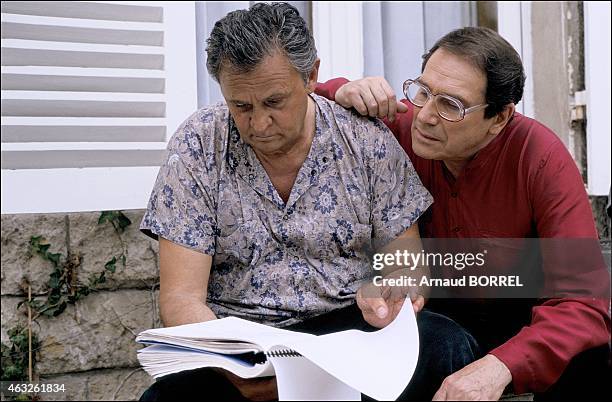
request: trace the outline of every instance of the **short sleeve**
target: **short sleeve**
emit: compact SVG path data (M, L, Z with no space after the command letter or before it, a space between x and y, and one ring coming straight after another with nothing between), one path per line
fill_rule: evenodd
M204 155L214 159L213 155L203 152L201 137L197 131L201 127L188 121L184 123L170 140L166 159L159 172L149 200L148 207L140 226L141 232L155 239L161 237L180 245L208 255L213 255L215 249L216 207L213 189L217 187L214 169L199 168L199 166L214 166L214 161L204 161Z
M433 202L433 197L423 185L410 160L393 135L385 125L379 120L374 120L374 124L370 126L368 132L364 137L366 141L365 147L367 166L372 198L371 220L373 228L373 246L377 249L384 246L411 227Z

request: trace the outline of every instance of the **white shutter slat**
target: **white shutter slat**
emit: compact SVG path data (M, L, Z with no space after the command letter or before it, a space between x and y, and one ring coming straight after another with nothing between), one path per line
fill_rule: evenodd
M71 51L40 49L25 49L19 48L3 47L1 53L2 62L6 65L21 66L55 66L78 67L117 68L142 69L163 69L164 63L164 56L160 54L107 53L103 52Z
M101 101L65 100L9 99L2 99L1 103L2 111L5 116L55 116L78 117L161 117L165 116L165 102L140 102L134 101L130 102L112 101L107 102Z
M67 1L63 2L45 1L29 1L25 2L11 1L11 2L1 2L1 11L4 13L34 15L58 17L94 19L125 21L150 22L161 22L163 19L163 8L143 5L134 5L87 2L77 2Z
M70 151L77 150L120 150L124 149L129 150L164 150L166 146L165 142L146 143L136 142L119 143L97 142L69 142L63 143L39 142L35 142L31 143L20 143L2 144L1 147L2 151L51 151L66 150Z
M4 116L1 120L2 127L1 134L3 143L36 142L85 142L89 141L96 142L138 142L161 142L166 140L167 126L167 118L98 118L70 117L22 117Z
M3 184L2 213L88 211L92 210L144 208L165 151L168 135L197 107L195 47L195 2L178 3L156 2L154 6L123 2L14 2L2 4L2 173Z
M2 169L39 169L62 168L115 167L138 166L160 166L165 151L166 143L162 142L152 143L64 143L59 144L41 143L20 143L2 144L2 158L1 165Z
M2 74L16 74L43 75L47 74L57 76L71 76L94 77L118 77L141 78L164 78L166 75L164 71L157 70L137 69L113 68L93 68L89 67L85 68L57 66L8 66L2 65L1 70Z
M77 52L89 52L110 53L125 54L160 55L164 55L164 49L159 46L125 45L121 44L87 43L48 41L18 39L3 39L3 47L8 48L39 50L53 50Z
M70 100L87 101L91 100L112 102L117 101L121 102L132 101L165 102L166 98L165 94L155 93L125 93L77 91L40 91L18 90L5 90L1 92L2 99L7 100Z
M113 119L117 125L103 125L87 126L82 122L78 122L78 125L69 126L65 125L12 125L2 126L2 143L50 142L164 142L166 135L166 125L160 125L156 126L152 125L127 125L128 122Z
M90 28L116 30L143 31L152 31L161 32L163 38L163 32L164 28L162 22L145 22L123 21L104 20L79 18L53 17L36 15L14 14L3 13L2 22L8 23L38 25L48 25L60 27Z
M36 126L100 126L115 126L119 125L126 126L155 125L167 125L167 118L97 118L53 117L26 117L2 116L1 121L3 127L10 125L20 125L25 126L29 125Z
M2 152L2 170L21 169L45 169L68 168L113 167L142 166L150 166L159 167L162 161L163 150L112 150L108 151L104 150L82 150L78 151L24 151Z
M8 38L24 40L66 42L93 43L153 46L161 46L163 43L163 32L159 31L150 31L128 30L106 29L74 27L3 22L2 27L3 38Z
M66 76L35 74L17 74L7 73L2 75L2 90L54 91L114 92L139 93L163 93L165 83L163 78L121 77L85 76Z

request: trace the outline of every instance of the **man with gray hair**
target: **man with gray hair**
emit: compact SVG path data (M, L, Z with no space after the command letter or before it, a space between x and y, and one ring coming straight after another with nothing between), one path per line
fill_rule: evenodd
M432 197L423 187L410 162L388 129L380 122L363 117L314 94L319 64L312 35L294 7L285 3L257 3L248 10L233 11L216 23L208 41L207 71L219 82L225 102L198 110L181 125L168 143L168 156L159 173L141 229L159 241L160 267L160 316L167 327L233 316L310 333L323 333L351 328L370 329L387 325L397 314L402 305L378 296L376 305L364 300L358 292L373 276L368 250L377 249L397 238L419 240L417 218L431 205ZM142 401L207 395L212 398L267 400L277 397L275 378L244 380L224 371L201 369L164 376L143 394ZM420 360L418 371L439 384L445 376L473 360L469 341L440 315L421 313L418 319L439 338L421 335L424 348L431 339L443 353L431 356L431 363L440 363L455 341L458 346L445 361L446 365L437 373ZM415 312L424 305L424 296L415 293L410 295Z

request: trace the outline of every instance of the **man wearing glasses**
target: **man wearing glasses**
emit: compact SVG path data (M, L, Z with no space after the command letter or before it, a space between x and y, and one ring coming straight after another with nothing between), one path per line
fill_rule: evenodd
M591 210L582 179L571 156L556 135L540 123L515 112L515 105L521 100L525 78L521 60L511 45L495 32L486 28L464 28L449 33L438 41L424 56L421 75L404 83L405 102L397 102L389 84L382 78L366 78L353 82L338 78L318 86L317 92L347 107L353 107L362 114L383 118L411 159L423 183L434 197L434 203L419 223L423 238L535 238L571 242L577 239L587 240L588 247L543 254L536 268L548 284L575 278L567 292L574 295L585 289L583 297L556 297L538 301L527 299L447 300L431 299L426 306L451 317L474 335L484 356L448 377L434 396L434 400L498 399L507 388L518 394L532 391L539 398L562 399L600 393L609 373L609 350L610 332L609 295L610 279L602 259ZM572 253L578 265L594 259L586 283L576 279L586 277L557 268L558 253ZM601 286L595 295L595 286Z

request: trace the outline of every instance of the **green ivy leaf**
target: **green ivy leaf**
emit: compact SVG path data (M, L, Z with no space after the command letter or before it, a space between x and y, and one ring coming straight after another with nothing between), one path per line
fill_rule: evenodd
M59 266L60 261L60 257L63 255L60 253L47 253L47 259L52 262L56 267Z
M109 222L113 220L114 212L115 211L103 211L100 216L98 220L98 224L103 224L103 223L108 221Z
M125 228L131 224L131 220L120 211L117 211L117 218L118 224L122 231L126 229Z
M120 211L103 211L100 216L98 220L98 224L102 224L106 222L113 224L118 231L123 232L127 226L131 225L131 220Z
M112 256L114 257L106 263L104 267L106 267L104 268L112 273L114 273L116 270L116 264L117 260L116 257Z

